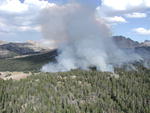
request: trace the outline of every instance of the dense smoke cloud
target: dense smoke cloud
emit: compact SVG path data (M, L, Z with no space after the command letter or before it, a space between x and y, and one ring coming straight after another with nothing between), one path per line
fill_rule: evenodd
M51 41L55 41L56 46L58 47L59 53L59 54L56 59L58 63L50 63L44 66L43 65L42 71L49 72L68 71L72 69L78 69L78 68L87 70L90 67L95 67L98 69L96 70L105 71L111 71L111 73L114 69L114 66L119 66L125 63L132 62L136 60L140 60L139 56L135 54L128 54L122 51L116 47L111 38L111 31L103 19L99 18L96 18L96 14L95 9L83 4L75 3L73 3L75 2L64 5L56 5L50 8L47 8L41 12L41 17L40 19L42 27L42 31L44 38L49 40Z

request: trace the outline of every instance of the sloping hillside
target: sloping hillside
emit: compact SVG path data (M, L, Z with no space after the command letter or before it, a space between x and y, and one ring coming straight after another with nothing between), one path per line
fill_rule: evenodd
M49 61L53 61L55 60L55 56L57 56L57 51L55 50L48 50L38 47L34 46L33 42L32 44L28 43L3 43L0 47L3 50L1 51L0 49L0 58L10 58L8 59L0 59L0 71L39 71L43 65L49 62ZM147 64L146 65L150 66L150 46L143 46L142 47L143 43L139 43L127 38L121 36L120 36L113 37L113 38L116 44L119 48L123 49L130 50L130 49L141 56ZM16 56L18 57L13 57Z
M28 56L20 58L3 59L0 59L0 71L40 71L40 69L42 66L50 61L55 61L55 56L57 55L57 51L55 50L53 50L51 51L39 54Z
M1 43L0 46L0 58L10 58L16 56L23 55L27 55L40 53L49 50L38 46L33 43Z
M121 49L125 50L126 51L130 51L130 50L140 55L143 59L144 60L147 62L150 62L150 41L147 40L147 41L140 43L136 41L134 41L128 38L121 36L115 36L114 35L113 40L117 46Z
M0 41L0 58L11 58L15 56L29 55L41 53L45 53L46 51L50 51L50 48L47 48L43 46L38 42L33 41L29 41L25 43L10 43L2 41ZM145 47L147 51L147 47L150 47L150 41L147 41L140 43L136 41L134 41L129 38L127 38L123 36L113 36L113 38L112 38L114 42L119 48L128 49L136 48L137 49L143 48L144 49ZM143 52L138 52L141 53Z
M118 70L117 73L120 77L115 78L112 73L105 72L89 71L84 71L76 70L68 72L62 73L41 73L37 75L33 75L25 79L18 81L9 80L7 81L0 80L0 112L3 113L149 113L150 109L150 92L149 88L150 84L150 70L142 69L137 72L136 71L126 72L122 70Z
M136 41L134 41L129 38L127 38L123 36L113 36L113 40L118 47L121 48L134 48L140 46L140 43Z

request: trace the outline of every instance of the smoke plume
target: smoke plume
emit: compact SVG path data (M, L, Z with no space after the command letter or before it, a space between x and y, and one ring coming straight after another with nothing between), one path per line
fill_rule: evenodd
M42 71L47 72L53 72L68 71L72 69L82 69L87 70L91 67L96 67L97 70L102 71L109 71L113 72L114 68L114 66L119 66L125 63L133 62L136 60L140 60L139 56L133 53L128 53L128 54L122 51L116 47L112 40L111 31L109 27L102 18L97 18L96 15L95 8L89 6L89 5L77 3L73 2L74 3L70 3L63 5L56 5L52 7L44 9L41 13L41 17L40 19L41 21L42 31L44 38L55 42L55 44L58 48L59 54L56 59L58 63L51 63L51 62L48 64L43 66Z

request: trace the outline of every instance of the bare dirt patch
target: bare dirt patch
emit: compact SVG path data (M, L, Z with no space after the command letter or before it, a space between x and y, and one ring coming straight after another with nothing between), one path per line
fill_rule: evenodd
M31 75L30 71L29 73L19 72L10 72L6 71L8 72L0 72L0 79L7 80L11 79L16 80L18 80L26 78Z

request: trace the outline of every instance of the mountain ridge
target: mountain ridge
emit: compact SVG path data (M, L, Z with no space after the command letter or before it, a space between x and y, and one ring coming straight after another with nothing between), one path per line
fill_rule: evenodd
M51 49L47 47L47 48L43 46L42 47L40 42L32 41L33 40L22 43L16 42L12 42L0 41L0 58L12 58L17 56L17 57L29 55L35 55L47 52L52 50L54 49ZM125 49L135 49L136 52L143 55L148 54L149 56L150 52L150 41L148 40L145 41L140 43L140 42L132 40L132 39L124 37L125 36L113 36L112 39L114 43L115 43L118 48Z
M10 58L16 56L29 55L36 54L40 53L39 54L49 50L51 49L41 47L36 44L28 42L23 43L13 42L8 42L0 41L0 58Z

